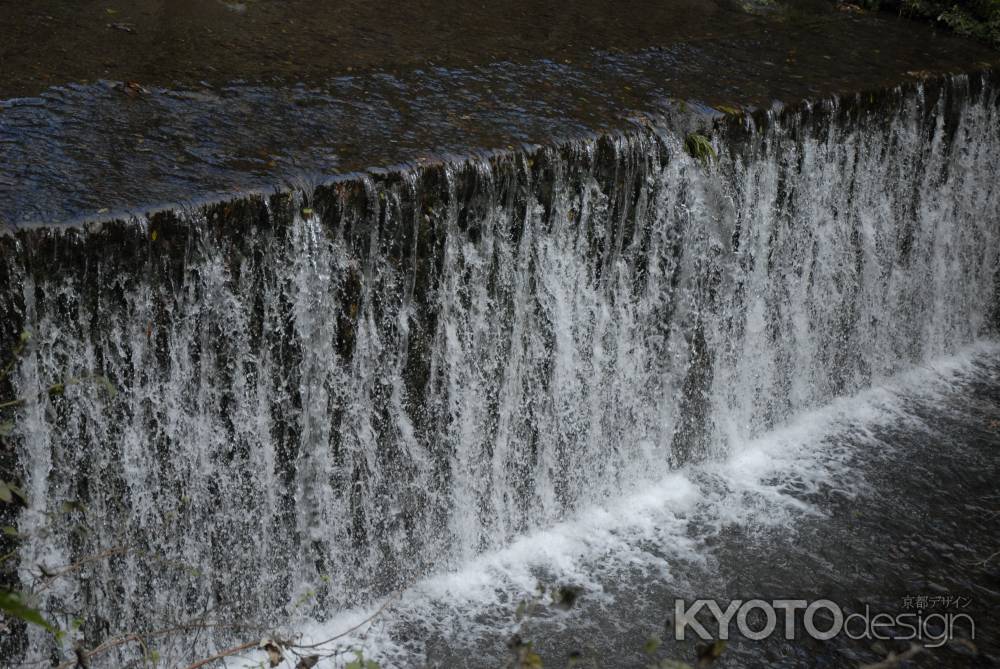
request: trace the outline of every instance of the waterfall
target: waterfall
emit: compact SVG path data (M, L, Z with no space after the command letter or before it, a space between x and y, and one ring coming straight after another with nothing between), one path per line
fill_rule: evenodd
M38 566L58 567L98 554L81 580L60 580L43 592L43 609L65 622L88 612L83 631L97 639L212 610L253 622L324 615L374 599L434 570L443 570L695 461L715 458L795 415L996 331L1000 256L1000 110L995 86L985 74L728 119L713 134L718 159L704 163L685 154L683 136L654 119L622 132L339 179L307 192L281 193L79 228L23 229L0 238L2 340L29 331L31 343L16 365L10 391L25 399L13 440L29 503L16 522L26 537L19 573L25 583L38 577ZM29 630L32 651L44 657L43 633Z

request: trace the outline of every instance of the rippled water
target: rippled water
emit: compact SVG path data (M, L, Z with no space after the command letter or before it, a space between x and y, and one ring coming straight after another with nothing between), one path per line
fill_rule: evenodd
M837 12L776 12L754 17L709 3L699 13L687 2L664 2L631 17L623 9L568 47L553 34L516 51L507 44L504 57L482 57L489 44L462 40L479 58L457 49L453 58L410 62L431 48L417 49L405 58L391 47L366 44L356 50L376 63L361 72L343 70L353 52L333 56L299 42L324 25L318 18L284 36L272 25L256 27L255 40L272 40L323 71L305 79L303 67L263 56L258 43L242 52L198 31L175 28L160 40L183 50L203 42L203 54L215 53L219 70L192 81L190 68L179 70L158 42L149 61L127 49L114 60L127 66L120 78L140 80L131 87L104 72L90 49L100 50L107 37L105 7L98 7L100 37L79 48L78 65L95 67L90 76L0 101L0 224L7 232L13 226L62 224L168 208L174 205L311 185L368 170L448 159L449 155L521 148L526 144L550 144L606 131L631 130L636 117L675 115L680 133L697 126L706 131L720 114L711 107L768 109L781 103L880 90L936 74L982 70L998 63L996 53L933 32L929 27L872 15L853 16ZM262 73L274 64L282 77L240 79L248 69ZM410 34L418 29L397 17L388 29ZM38 34L53 28L32 28L23 52L33 51ZM454 21L474 24L475 9ZM24 72L6 59L4 74ZM242 20L223 11L222 26ZM175 10L181 15L198 12L186 3ZM661 26L654 40L648 33L649 25ZM43 51L37 58L51 58L55 50Z

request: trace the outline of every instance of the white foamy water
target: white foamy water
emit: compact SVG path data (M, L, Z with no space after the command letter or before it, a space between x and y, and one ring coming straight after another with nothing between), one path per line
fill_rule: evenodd
M574 612L552 611L552 588L562 585L576 586L589 604L625 610L636 590L624 587L619 603L606 586L649 579L687 591L698 591L699 584L676 572L678 566L691 564L710 570L713 551L705 543L733 525L745 530L779 530L783 541L795 542L796 526L804 515L823 516L824 510L803 499L822 489L862 500L868 485L857 465L866 460L866 448L895 448L873 433L884 426L914 432L928 429L924 419L908 409L916 403L938 403L954 395L963 381L977 376L977 360L1000 356L1000 343L983 341L960 352L913 368L874 388L799 415L787 424L741 445L728 459L689 465L600 506L583 508L570 519L520 538L506 548L484 554L457 569L423 578L374 606L352 609L284 631L279 636L307 645L320 644L313 652L326 656L317 667L339 667L354 659L356 650L388 667L426 666L428 639L457 657L476 652L475 666L501 666L502 642L531 623L521 623L516 614L519 601L537 601L545 610L546 631L569 628L582 645L587 639L586 621ZM229 666L262 658L252 655L229 662ZM291 657L283 666L291 669L297 659Z

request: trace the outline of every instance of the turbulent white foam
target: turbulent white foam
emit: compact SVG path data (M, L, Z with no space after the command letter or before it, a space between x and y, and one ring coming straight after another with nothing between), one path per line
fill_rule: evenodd
M580 586L589 600L614 604L604 585L631 570L668 584L678 578L672 567L684 562L703 564L712 557L704 541L731 525L784 530L791 541L800 516L824 512L802 498L822 487L850 496L865 495L866 483L855 465L869 447L889 448L893 445L866 435L882 425L922 430L922 420L906 409L916 400L942 400L955 390L956 382L975 375L978 358L1000 356L1000 343L982 341L958 353L909 370L879 386L800 415L779 428L746 443L724 460L686 466L654 483L602 505L580 510L572 519L522 537L504 549L485 554L456 569L421 579L378 605L339 612L326 621L303 623L292 634L303 644L313 644L338 636L315 652L340 651L338 655L322 660L319 667L340 667L359 650L389 667L421 665L423 648L421 641L399 641L416 624L424 638L437 637L459 655L483 637L507 637L516 627L514 612L519 601L551 602L551 594L539 594L538 583ZM850 446L837 436L850 432ZM283 667L293 668L292 658Z

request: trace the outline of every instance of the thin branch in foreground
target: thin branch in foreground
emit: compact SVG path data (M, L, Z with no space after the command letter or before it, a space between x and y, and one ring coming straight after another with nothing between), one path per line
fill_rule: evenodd
M369 616L347 630L325 640L314 644L301 644L285 642L279 642L280 646L291 651L312 650L321 649L320 647L344 637L354 632L364 626L371 623L386 610L389 605L400 596L401 592L397 592L386 600L378 609ZM259 646L260 641L252 641L232 647L189 665L184 669L199 669L212 662L229 657Z
M258 647L259 641L251 641L220 652L212 656L189 665L184 669L198 669L210 663L239 653L253 648Z
M80 649L76 650L74 658L58 665L57 669L69 669L72 667L80 666L91 658L95 656L129 643L138 643L145 649L145 643L142 637L136 634L131 634L109 640L97 647L89 651Z
M371 615L354 626L343 632L323 641L313 644L294 644L294 648L299 649L317 649L327 644L342 638L352 633L367 624L372 622L395 600L401 595L401 590L390 597Z
M35 594L40 593L46 590L59 578L80 569L89 563L101 561L119 554L123 554L127 552L124 547L115 547L82 559L63 568L53 571L43 570L43 576L47 579L35 592Z
M911 643L910 648L906 651L899 654L892 652L883 660L879 662L871 664L864 665L859 669L897 669L904 663L912 659L919 654L924 651L924 648L916 644Z
M118 647L134 642L146 647L146 640L170 635L179 632L212 628L251 628L256 626L237 623L209 622L200 621L194 621L142 634L132 633L113 638L104 642L93 649L83 652L84 658L88 660ZM58 665L57 669L69 669L78 663L77 658Z

